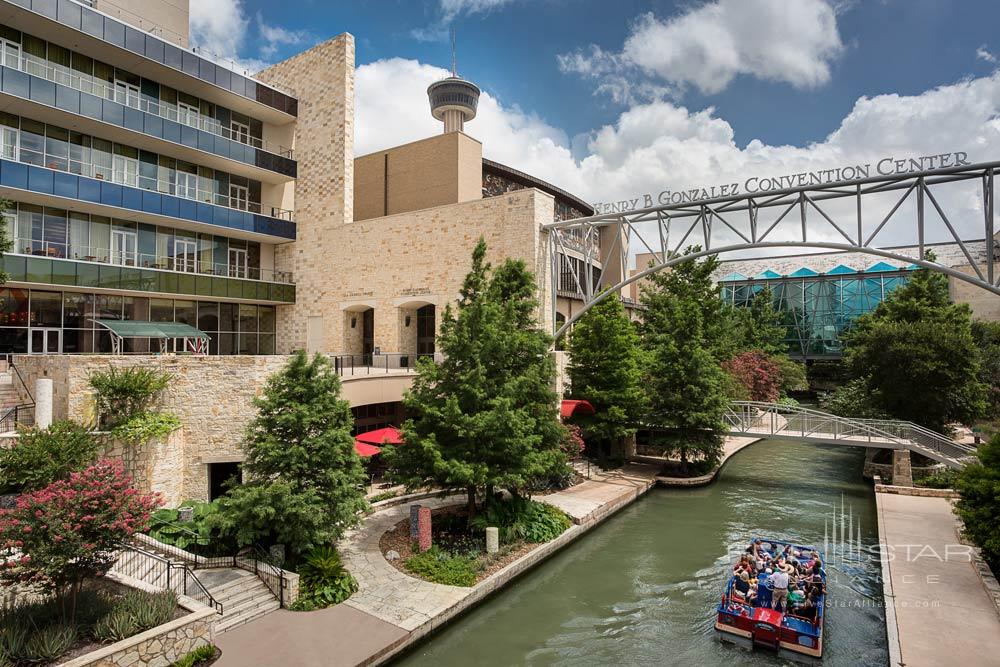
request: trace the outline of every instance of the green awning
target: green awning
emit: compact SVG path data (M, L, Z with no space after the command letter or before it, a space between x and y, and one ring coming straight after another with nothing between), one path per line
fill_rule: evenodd
M121 338L159 338L178 339L182 338L209 339L207 334L188 324L129 320L130 321L102 319L95 319L94 322L106 328Z

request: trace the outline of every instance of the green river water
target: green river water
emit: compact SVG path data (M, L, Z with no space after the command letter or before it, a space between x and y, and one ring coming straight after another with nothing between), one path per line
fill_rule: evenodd
M874 498L870 486L862 480L863 449L767 441L754 444L732 457L714 484L694 490L654 490L404 656L395 665L441 667L483 665L780 665L786 662L762 651L751 652L718 642L714 630L715 608L731 564L753 535L771 536L822 547L834 509L846 508L856 541L859 530L863 547L878 544ZM853 556L843 541L830 537L827 549L829 590L823 665L835 666L888 664L878 559Z

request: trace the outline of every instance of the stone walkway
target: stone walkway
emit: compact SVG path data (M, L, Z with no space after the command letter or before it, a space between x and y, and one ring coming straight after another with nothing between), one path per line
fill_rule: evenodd
M656 467L632 464L615 471L595 472L593 478L564 491L537 498L565 510L574 519L574 525L555 540L538 547L472 588L434 584L405 575L386 561L378 545L382 534L409 515L409 505L386 508L367 517L361 527L345 535L338 547L346 566L359 582L359 591L343 604L315 612L279 611L216 638L224 654L217 667L252 665L263 667L317 667L380 664L540 562L649 490L653 486ZM464 496L419 500L420 505L435 508L464 502Z
M958 539L959 524L949 499L876 493L880 540L886 553L892 556L883 560L883 571L891 667L913 667L947 665L973 667L999 664L996 650L1000 643L1000 617L975 568L967 549Z

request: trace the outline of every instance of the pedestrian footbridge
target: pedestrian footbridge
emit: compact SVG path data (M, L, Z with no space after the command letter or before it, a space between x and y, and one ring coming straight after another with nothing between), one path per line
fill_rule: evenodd
M814 443L910 450L953 468L961 468L975 456L975 446L956 442L942 435L908 421L845 418L805 407L754 401L734 401L724 416L730 435L794 440Z

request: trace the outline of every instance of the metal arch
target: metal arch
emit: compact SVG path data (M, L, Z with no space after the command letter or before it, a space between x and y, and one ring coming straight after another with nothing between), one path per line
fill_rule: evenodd
M588 277L586 286L575 273L566 279L576 281L575 289L585 305L560 327L553 322L556 337L561 336L593 305L650 274L688 260L717 254L771 248L803 248L859 253L901 261L940 272L1000 296L1000 279L997 270L999 244L994 238L994 176L1000 169L1000 161L933 170L873 177L735 195L604 214L544 224L541 229L549 235L554 311L556 290L567 291L559 271L563 235L580 228L590 233L605 227L611 230L614 241L596 257L604 267L597 289ZM931 190L948 184L981 181L982 213L979 217L985 238L984 272ZM928 211L936 212L942 231L948 232L974 271L968 275L953 268L924 260ZM874 246L877 237L912 195L917 213L907 222L918 240L913 256ZM622 240L623 235L637 237L659 263L627 277L628 243ZM863 203L875 194L893 193L894 205L884 217L880 211L870 232L864 229ZM839 222L820 205L824 202L847 198L856 200L856 220ZM656 225L660 251L654 250L635 226L640 223ZM812 225L844 242L808 239ZM713 230L739 240L729 245L713 246ZM607 268L620 264L618 282L611 286ZM702 246L699 252L680 256L685 244ZM776 209L776 219L761 220L762 209ZM791 227L800 240L779 240ZM738 221L731 214L745 211L747 216ZM779 233L773 231L785 220ZM671 240L671 227L677 228Z
M824 249L848 252L858 252L909 263L943 273L982 288L1000 297L1000 286L992 285L952 268L919 258L915 258L881 249L837 243L789 241L778 241L752 244L741 244L725 246L674 257L668 261L652 266L597 294L559 328L555 333L556 338L565 333L568 328L592 307L610 295L646 276L674 265L712 255L751 249L790 247Z

